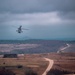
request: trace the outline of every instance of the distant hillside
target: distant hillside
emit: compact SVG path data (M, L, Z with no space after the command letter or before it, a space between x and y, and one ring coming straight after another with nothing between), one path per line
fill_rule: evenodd
M65 47L66 45L66 43L70 43L72 42L64 41L60 41L56 40L58 41L54 40L1 40L0 43L0 54L9 53L18 53L16 54L21 53L30 53L28 54L37 53L43 53L56 52L62 47ZM74 43L74 42L73 41L73 43Z

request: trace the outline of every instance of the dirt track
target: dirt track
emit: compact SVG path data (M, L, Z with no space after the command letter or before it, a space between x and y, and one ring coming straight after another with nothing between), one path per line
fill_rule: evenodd
M47 68L43 74L41 75L46 75L49 70L50 72L50 70L52 67L54 63L54 61L50 59L46 58L43 58L47 61L49 61L49 64Z
M66 47L64 47L57 51L57 53L63 52L64 50L70 47L70 44L66 44Z

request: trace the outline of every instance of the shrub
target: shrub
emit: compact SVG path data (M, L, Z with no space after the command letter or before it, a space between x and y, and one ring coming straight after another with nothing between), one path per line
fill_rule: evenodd
M10 70L3 69L1 70L0 71L0 75L15 75L15 73L14 73Z
M28 69L25 71L25 75L37 75L37 73L30 69Z
M46 74L49 75L60 75L67 74L71 74L72 72L61 70L56 69L52 69Z
M22 68L23 66L22 65L18 65L17 68Z

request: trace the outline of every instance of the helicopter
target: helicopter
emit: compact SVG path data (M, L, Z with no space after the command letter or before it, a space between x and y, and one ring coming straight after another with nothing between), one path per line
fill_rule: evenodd
M29 30L27 29L22 28L22 25L20 25L16 31L19 33L20 33L24 32L21 30Z

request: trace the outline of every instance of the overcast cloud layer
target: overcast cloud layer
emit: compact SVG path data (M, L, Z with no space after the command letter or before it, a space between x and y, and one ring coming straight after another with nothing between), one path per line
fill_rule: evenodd
M4 38L4 36L11 38L14 36L14 38L17 38L17 36L20 37L22 37L26 35L33 38L37 37L39 35L39 38L43 38L43 36L47 38L48 38L52 37L51 38L57 37L57 39L59 37L60 39L59 35L58 37L57 36L53 36L53 37L51 36L55 34L55 30L57 31L58 34L56 35L58 35L62 34L63 32L62 39L63 38L69 38L67 37L72 38L70 37L74 38L75 37L74 32L74 30L73 30L75 26L74 27L75 23L75 0L0 0L0 35L1 35L0 39L3 38ZM12 26L16 26L18 27L19 25L23 25L23 27L27 27L31 29L31 30L27 32L26 30L25 34L20 35L22 36L16 34L15 31L16 30L12 28ZM40 32L37 30L36 32L38 33L33 33L35 32L35 27L36 29L35 25L39 27L36 27L40 30L42 29L39 26L41 25L42 26L44 31L41 31ZM48 34L52 31L52 34L48 35L48 36L42 33L45 32L47 34ZM71 26L70 29L67 29L69 25ZM62 29L61 25L63 25L63 27L64 25L63 30ZM9 33L7 35L5 35L4 35L4 33ZM58 27L54 30L54 26L55 28L56 26ZM64 29L65 28L66 28L65 31L65 33L64 31L63 33ZM46 26L44 29L43 25ZM8 35L9 34L11 34L12 32L12 36L11 35ZM53 31L51 30L52 28L53 30ZM63 36L67 35L66 36L66 37ZM46 27L46 32L45 30ZM70 31L69 33L67 32ZM50 30L49 28L50 26ZM48 33L47 31L48 29ZM61 31L59 30L61 30L63 31ZM59 32L60 32L59 34L58 32ZM37 34L37 36L35 35ZM41 32L41 35L40 33Z
M41 13L41 14L37 15L40 16L43 12L43 14L46 14L45 17L47 14L48 17L47 12L48 14L52 12L54 12L52 13L57 12L59 13L54 14L53 18L55 16L56 18L56 14L58 16L57 19L59 17L63 19L75 19L75 0L0 0L0 21L3 21L5 18L10 19L8 18L9 16L12 17L9 15L16 14L12 16L14 16L18 14L22 15L23 17L23 13L25 16L25 14L29 14L28 13L33 15L34 17L35 13Z
M25 13L38 12L46 12L55 11L59 11L68 12L75 11L75 0L0 0L0 12L5 12L18 13Z

